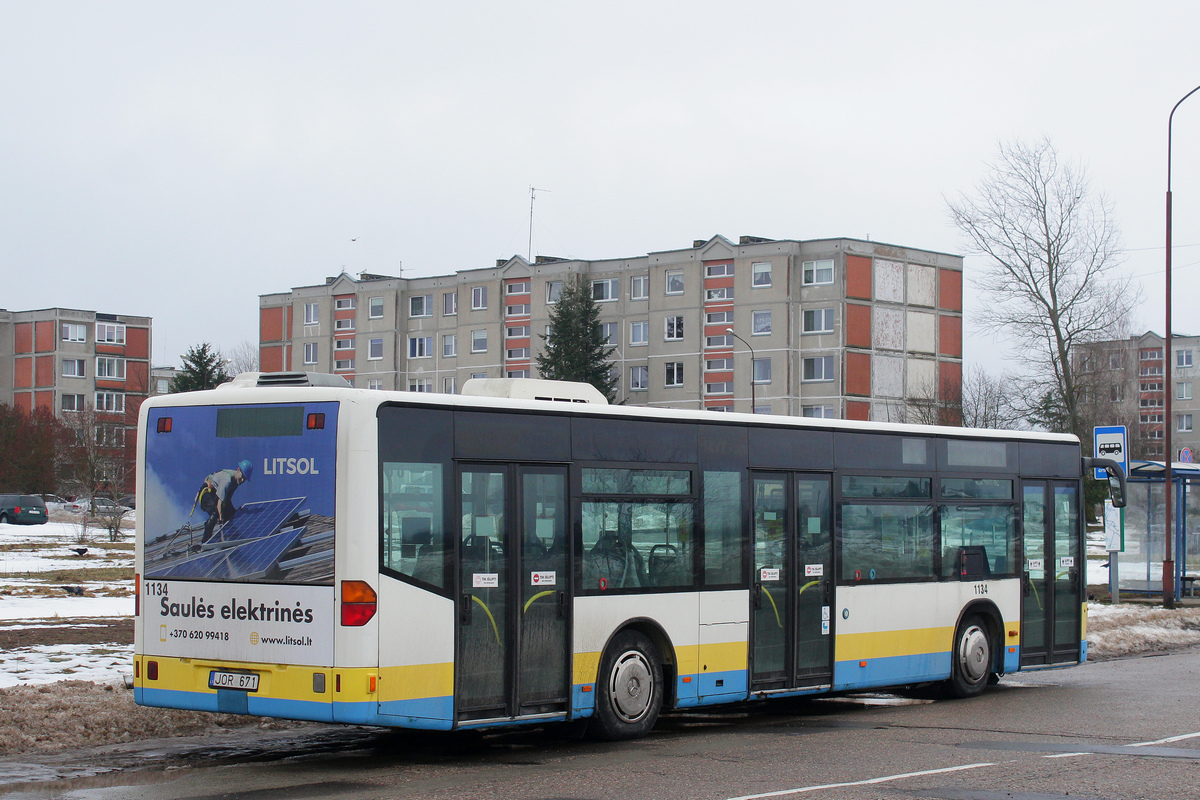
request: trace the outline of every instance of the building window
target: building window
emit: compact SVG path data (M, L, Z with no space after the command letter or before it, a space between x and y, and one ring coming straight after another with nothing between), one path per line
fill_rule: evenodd
M443 378L443 393L449 394L453 394L457 393L457 379L453 376Z
M526 379L530 377L530 371L527 369L522 369L520 370L509 370L506 374L509 379Z
M69 342L86 342L86 326L81 324L64 323L62 326L62 340Z
M304 325L315 325L319 323L319 316L318 303L304 303Z
M834 308L829 308L805 310L803 314L802 333L829 333L834 331Z
M717 359L708 359L705 363L705 371L721 371L732 370L734 366L733 358L719 358Z
M1162 360L1162 349L1146 349L1140 351L1140 360Z
M106 357L98 357L96 360L96 376L98 379L125 380L125 359Z
M706 290L706 302L720 302L734 299L734 287L724 287L722 288L714 288Z
M353 350L355 346L355 340L351 337L346 339L336 339L334 343L334 350Z
M432 393L432 378L421 378L419 379L409 379L409 392Z
M478 286L472 288L472 310L483 310L487 308L487 286Z
M812 418L835 418L835 414L834 407L830 405L807 405L802 407L802 416Z
M679 387L683 386L683 362L666 362L665 367L665 380L664 385L667 387Z
M349 359L335 360L335 371L352 371L355 367L355 359Z
M727 311L722 311L706 313L706 324L732 324L734 320L734 312L731 310Z
M531 307L530 304L524 304L507 305L506 309L506 316L510 317L529 316Z
M752 335L765 335L771 333L771 310L757 310L752 312Z
M684 275L683 271L669 271L665 273L665 293L669 295L684 294Z
M487 372L478 372L476 373L472 373L471 376L472 379L486 379L488 376Z
M368 390L382 391L383 387L383 381L380 379L368 379L367 386Z
M530 336L530 325L521 325L519 326L511 326L506 329L506 338L522 338Z
M1192 349L1180 349L1176 351L1177 359L1176 367L1185 368L1193 366L1192 357Z
M1110 386L1110 402L1119 402L1123 401L1123 386Z
M125 395L120 393L108 392L97 392L95 395L95 411L106 412L123 413L125 409Z
M833 356L803 358L803 382L822 382L834 380L833 369Z
M530 282L526 280L507 284L506 287L506 294L510 295L517 294L530 294Z
M443 316L450 316L457 314L457 292L447 292L443 294Z
M85 395L81 394L64 394L62 397L62 411L82 411L86 410L85 403Z
M344 297L335 299L335 310L347 310L356 308L356 298L352 296L348 297Z
M599 302L605 302L619 300L619 278L592 280L592 296L594 301Z
M772 367L771 358L756 358L752 360L753 382L757 384L766 384L771 382L772 378Z
M1178 425L1177 430L1181 432L1189 432L1193 430L1193 414L1179 414L1177 417Z
M344 319L335 319L335 331L355 330L355 320L352 318L348 318Z
M374 319L382 318L384 307L384 299L381 297L371 297L368 301L368 314L369 318Z
M432 356L432 337L426 336L409 336L409 358L426 358Z
M1177 385L1177 393L1176 398L1180 400L1191 400L1193 396L1192 391L1192 382L1179 382Z
M1163 367L1159 365L1157 366L1144 366L1140 368L1140 376L1144 377L1155 376L1159 376L1163 375Z
M833 284L833 275L834 263L832 259L825 260L802 262L802 281L804 285Z
M1163 398L1141 398L1139 401L1139 407L1144 408L1157 408L1164 407L1164 402Z
M165 394L169 392L170 380L165 378L159 378L156 382L157 387L156 392L158 394Z
M731 348L733 345L733 339L732 335L721 335L717 336L710 336L706 337L706 349Z
M1160 382L1143 382L1139 385L1142 392L1159 391L1163 391L1163 384Z
M481 353L487 351L487 330L476 330L471 332L471 353Z
M630 345L644 345L648 344L648 321L643 320L641 321L635 321L630 323Z
M546 288L547 288L546 299L546 304L556 304L560 299L563 286L562 281L547 281Z
M707 407L704 409L711 412L720 413L727 413L731 411L731 406L727 405L716 405Z
M85 359L64 359L62 363L62 375L65 377L85 377Z
M107 344L124 344L126 340L126 325L97 323L96 328L96 342Z
M304 343L304 364L316 364L318 360L318 343Z
M605 345L619 345L619 322L606 322L601 324L601 330Z
M410 308L409 317L425 317L432 316L432 295L416 295L410 297Z
M630 371L630 389L633 391L643 391L648 390L648 366L633 366Z
M1121 353L1109 353L1109 366L1110 370L1118 370L1123 368L1123 358Z
M683 339L683 316L672 316L665 319L665 340L670 341L677 341Z
M715 264L706 266L706 273L707 277L713 277L734 276L734 266L731 262L727 264Z
M643 300L648 299L649 287L649 275L639 275L637 276L632 276L630 280L631 289L630 300Z
M771 269L771 263L767 262L758 262L752 264L752 285L755 288L768 287L772 286Z
M443 334L443 357L456 357L457 353L457 349L456 334Z
M705 394L709 395L720 394L732 394L733 390L733 386L732 382L718 382L714 383L705 383Z
M522 360L530 358L530 348L526 347L521 348L511 348L506 351L506 356L507 360Z
M381 360L383 356L383 338L374 338L369 340L368 351L368 360Z

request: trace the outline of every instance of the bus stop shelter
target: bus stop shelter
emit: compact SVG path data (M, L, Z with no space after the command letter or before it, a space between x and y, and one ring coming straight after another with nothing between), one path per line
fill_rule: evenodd
M1164 461L1136 461L1129 462L1128 479L1128 499L1124 514L1124 548L1118 555L1118 581L1120 590L1135 593L1162 594L1162 566L1165 546ZM1175 564L1175 593L1178 600L1185 591L1193 590L1194 579L1200 578L1200 490L1200 464L1172 462L1173 539L1172 554Z

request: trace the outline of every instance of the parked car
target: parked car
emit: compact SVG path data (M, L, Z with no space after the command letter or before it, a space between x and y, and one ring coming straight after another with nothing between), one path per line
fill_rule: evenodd
M19 524L45 524L48 520L48 514L45 502L39 497L32 495L6 494L0 496L0 523Z
M116 502L120 505L132 509L136 509L136 496L131 494L118 498Z
M66 506L66 510L76 513L109 514L121 511L131 511L129 507L115 502L108 497L96 496L89 501L86 497L79 498Z

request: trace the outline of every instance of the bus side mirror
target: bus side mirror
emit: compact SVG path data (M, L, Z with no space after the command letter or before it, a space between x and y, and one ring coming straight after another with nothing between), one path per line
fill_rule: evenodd
M1123 508L1126 504L1126 480L1125 475L1119 463L1111 459L1103 458L1084 458L1083 459L1084 470L1101 469L1105 471L1109 488L1110 498L1114 508Z

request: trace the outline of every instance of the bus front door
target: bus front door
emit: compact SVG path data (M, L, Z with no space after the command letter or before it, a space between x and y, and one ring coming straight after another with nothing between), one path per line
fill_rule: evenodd
M829 685L832 675L832 622L830 613L834 583L832 555L830 480L828 476L793 473L753 473L753 534L754 568L751 586L751 691L783 690Z
M566 487L568 474L564 467L481 465L460 468L459 631L456 654L456 718L460 724L481 720L561 714L568 710L569 674L567 583L569 576Z
M1083 570L1087 568L1080 549L1078 486L1074 483L1047 481L1025 481L1023 485L1023 530L1024 558L1021 642L1021 665L1028 666L1043 664L1077 662L1080 657Z

